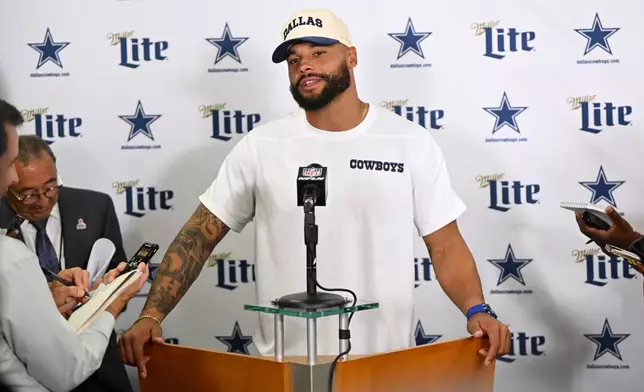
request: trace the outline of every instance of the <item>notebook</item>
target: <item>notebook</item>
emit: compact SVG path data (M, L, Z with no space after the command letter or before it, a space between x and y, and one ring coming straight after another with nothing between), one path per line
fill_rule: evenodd
M73 312L67 321L79 332L83 332L108 306L129 286L137 282L142 273L137 270L133 270L116 278L115 280L108 284L101 283L95 291L89 293L92 297L88 302L83 305L77 310Z

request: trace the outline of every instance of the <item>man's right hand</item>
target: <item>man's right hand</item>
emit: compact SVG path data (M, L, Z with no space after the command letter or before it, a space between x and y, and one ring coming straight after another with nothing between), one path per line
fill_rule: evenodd
M144 355L144 346L147 342L160 343L164 343L162 336L162 329L160 324L155 320L147 318L143 318L138 321L127 330L121 337L119 343L122 358L125 363L132 366L137 366L140 376L146 378L146 365L150 358Z

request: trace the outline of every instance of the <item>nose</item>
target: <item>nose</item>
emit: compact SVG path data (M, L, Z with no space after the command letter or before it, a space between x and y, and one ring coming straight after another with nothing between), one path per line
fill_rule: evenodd
M302 59L299 64L299 73L302 74L310 73L313 69L313 64L309 60L303 59Z

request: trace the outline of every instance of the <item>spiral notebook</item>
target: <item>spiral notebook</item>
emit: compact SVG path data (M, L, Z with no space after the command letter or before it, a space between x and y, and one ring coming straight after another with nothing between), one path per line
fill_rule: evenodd
M137 282L142 273L137 269L116 278L115 280L108 284L101 283L97 289L90 293L92 298L69 316L68 322L79 332L83 332L101 313L107 309L112 302L129 286Z

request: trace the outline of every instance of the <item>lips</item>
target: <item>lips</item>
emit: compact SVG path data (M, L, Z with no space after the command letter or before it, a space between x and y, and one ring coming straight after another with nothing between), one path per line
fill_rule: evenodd
M323 80L323 79L316 77L305 77L307 78L303 78L300 82L300 87L306 89L314 87L316 85Z

